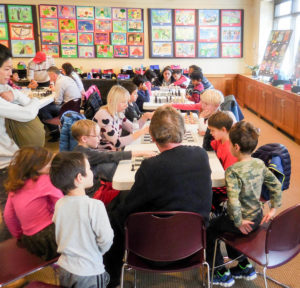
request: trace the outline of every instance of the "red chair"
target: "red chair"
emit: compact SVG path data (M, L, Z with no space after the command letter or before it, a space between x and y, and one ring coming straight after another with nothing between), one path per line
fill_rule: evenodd
M183 271L196 267L203 266L207 266L207 283L209 288L209 266L205 259L206 237L206 230L202 216L196 213L172 211L173 212L146 212L136 213L129 216L126 222L125 231L125 262L122 268L121 284L121 288L123 287L125 269L131 269L143 271L163 273ZM134 284L136 288L136 272L135 270ZM202 283L204 278L202 271Z
M212 276L214 272L215 256L217 244L219 240L223 241L228 245L232 247L256 263L264 267L263 272L265 287L267 288L267 279L268 279L284 287L289 287L266 275L266 270L278 267L288 262L296 256L300 251L300 203L298 205L288 208L273 219L267 227L265 225L261 225L258 230L246 236L239 236L226 233L216 240L212 271Z

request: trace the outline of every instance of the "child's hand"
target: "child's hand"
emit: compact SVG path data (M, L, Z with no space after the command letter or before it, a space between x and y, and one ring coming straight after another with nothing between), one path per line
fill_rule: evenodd
M155 112L145 112L142 117L145 119L150 119L151 120L154 113Z
M208 110L204 110L200 113L199 117L205 118L209 118L207 117L211 116L212 112L211 111L207 109Z
M202 131L199 129L198 128L198 133L200 136L204 136L206 133L206 131Z
M253 223L254 225L254 222L247 220L242 220L242 222L241 226L238 227L241 232L242 233L246 235L252 231L253 230L251 226Z
M144 83L142 86L142 90L144 90L144 91L148 90L146 85Z
M268 214L265 215L262 220L260 224L266 223L273 219L274 215L275 217L276 212L276 208L271 208Z

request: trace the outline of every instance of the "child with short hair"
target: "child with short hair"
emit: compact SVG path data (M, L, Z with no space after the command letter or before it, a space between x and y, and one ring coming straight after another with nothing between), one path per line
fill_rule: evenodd
M150 69L147 69L144 74L143 77L145 81L145 84L148 90L150 96L152 96L152 84L154 80L155 80L157 76L155 72Z
M259 132L252 124L242 121L235 124L230 130L229 134L231 151L233 156L237 157L238 162L227 168L225 175L227 189L228 201L227 215L223 215L211 220L207 233L207 258L210 265L212 264L214 245L216 239L226 232L228 232L239 235L246 235L257 229L260 224L267 222L275 216L277 207L281 206L281 184L275 176L265 165L263 161L257 158L252 158L251 155L257 145ZM220 285L226 287L231 287L235 282L234 278L243 278L247 280L252 280L256 278L256 273L253 267L244 255L238 260L239 264L229 270L223 267L216 270L213 280L213 284ZM271 209L264 217L260 200L260 197L263 183L267 186L270 191L270 199ZM216 255L215 266L225 264L218 244ZM238 251L228 246L227 250L229 258L234 259L241 255Z
M58 247L58 251L61 255L58 260L60 285L64 287L106 287L109 281L109 276L104 267L103 262L103 256L110 248L113 242L114 234L110 224L104 204L100 201L90 198L85 194L85 190L93 185L93 176L88 159L82 153L76 152L60 152L54 158L51 165L50 176L52 183L64 193L65 197L56 202L53 220L55 224L56 240Z
M150 97L149 92L145 84L145 81L142 75L137 75L133 78L132 82L137 86L138 90L137 95L138 93L138 96L136 100L136 103L139 108L140 111L144 111L143 108L143 104L144 102L148 102L150 101Z
M173 78L174 76L175 82L171 84L175 86L180 86L182 88L186 89L188 86L190 82L190 79L182 74L182 69L174 69L172 74Z
M196 103L199 103L200 101L200 96L203 92L204 91L204 87L202 83L203 75L201 71L194 71L190 76L193 87L192 93L188 96L187 95L187 99Z

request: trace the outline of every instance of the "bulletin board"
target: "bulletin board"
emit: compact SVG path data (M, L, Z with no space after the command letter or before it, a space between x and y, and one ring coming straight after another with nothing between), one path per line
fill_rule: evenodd
M53 57L72 58L144 58L144 32L143 9L137 8L103 7L60 5L47 5L41 4L39 8L41 37L42 49L45 53L52 55Z
M148 9L149 29L149 44L150 58L239 58L243 57L243 10L217 9Z

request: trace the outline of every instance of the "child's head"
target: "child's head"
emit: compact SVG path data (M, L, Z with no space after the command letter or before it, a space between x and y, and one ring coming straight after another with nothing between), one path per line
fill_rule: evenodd
M128 103L130 96L129 92L123 87L119 85L114 85L110 90L107 97L107 109L112 116L115 116L117 113L124 112L127 107L128 107Z
M53 159L50 170L50 178L53 185L62 191L64 195L66 195L76 188L84 189L89 188L93 186L93 174L90 168L90 165L85 155L79 152L59 152Z
M189 68L189 76L193 73L191 72L198 71L202 72L202 70L199 66L195 65L190 65Z
M145 75L143 75L146 81L148 81L152 82L157 76L155 72L149 69L147 69L144 74Z
M194 86L199 84L201 83L203 79L203 75L201 71L199 70L195 70L197 71L193 71L190 76L192 83Z
M207 89L201 95L201 104L202 110L207 110L211 112L210 116L211 115L217 111L222 103L224 102L224 98L223 94L219 90L213 89Z
M251 154L257 146L259 133L257 129L250 123L245 121L241 121L236 123L235 123L230 130L229 135L230 141L232 145L232 155L236 156L238 152L239 153L246 154Z
M213 136L215 140L223 140L228 139L229 130L231 129L233 122L232 116L231 118L228 113L222 111L218 111L210 116L208 120L208 127L210 130L211 135Z
M136 101L138 95L137 94L137 85L130 81L131 82L126 82L121 85L129 92L130 96L130 98L129 102L131 103Z
M162 72L163 78L166 82L169 82L171 80L172 72L173 72L170 66L166 66L163 70Z
M23 187L25 183L28 179L37 180L41 174L48 174L51 160L53 156L52 152L49 151L44 148L40 147L23 147L15 153L13 158L9 166L8 171L8 178L4 185L7 191L12 191L14 192Z
M14 82L18 82L20 79L18 74L18 70L17 69L13 69L12 71L11 80Z
M181 78L182 74L182 69L176 69L174 70L173 71L172 76L173 76L176 81L177 81Z
M133 78L132 82L139 88L137 89L142 89L142 87L145 81L144 80L143 76L139 75L137 75Z
M79 145L85 146L86 147L95 149L98 147L100 139L100 129L97 123L91 120L86 119L82 119L82 120L77 121L73 124L71 128L72 136L78 141Z
M62 70L63 74L68 75L66 76L70 76L71 75L74 70L75 72L74 68L71 63L65 62L67 63L62 64Z

